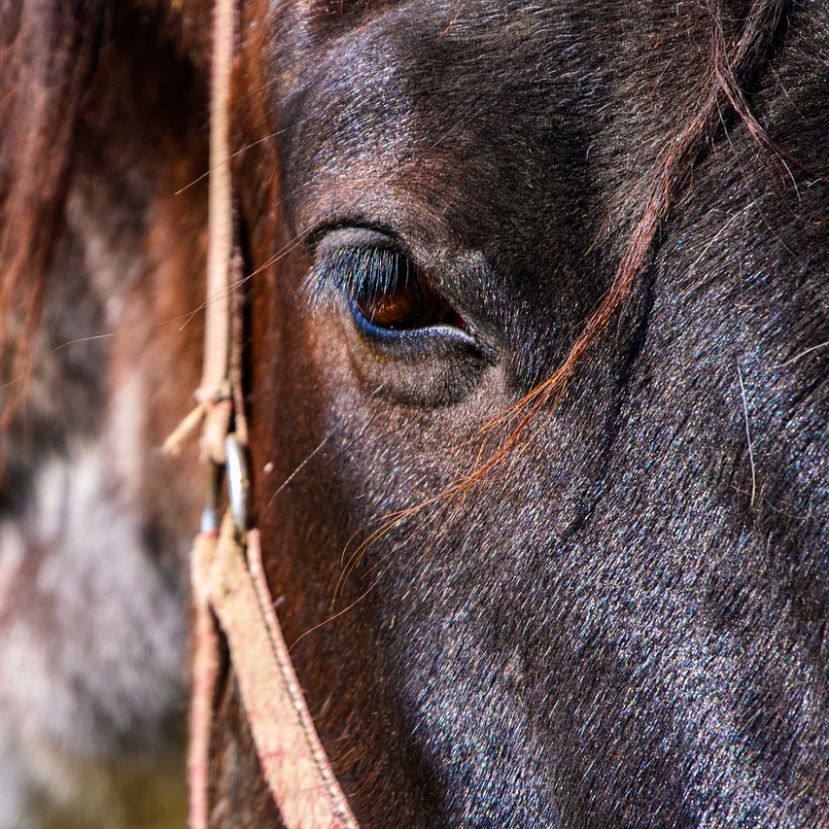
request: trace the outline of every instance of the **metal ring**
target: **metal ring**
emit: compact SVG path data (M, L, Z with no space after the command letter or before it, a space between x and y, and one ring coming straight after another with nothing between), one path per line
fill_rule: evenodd
M200 521L200 533L207 535L217 535L219 530L218 511L219 487L220 482L219 469L215 464L209 462L205 480L205 495L203 508Z
M246 458L244 450L235 434L229 434L225 439L227 483L229 504L237 535L241 537L247 529L247 510L248 478Z

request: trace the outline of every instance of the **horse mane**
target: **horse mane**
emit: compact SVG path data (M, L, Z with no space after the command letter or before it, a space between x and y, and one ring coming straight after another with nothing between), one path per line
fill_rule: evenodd
M787 156L786 152L773 142L751 112L746 93L754 74L768 57L783 20L789 0L752 0L733 44L728 42L724 24L724 0L707 0L708 12L711 22L711 60L701 84L698 108L668 141L641 187L646 195L625 246L611 285L598 306L589 317L566 357L551 375L486 425L484 431L498 424L513 423L507 439L469 474L449 488L449 493L464 492L502 462L517 445L538 413L562 395L588 352L622 308L645 269L659 231L685 189L698 160L713 143L725 123L729 112L745 126L760 149Z
M2 383L7 385L25 372L31 334L39 316L46 270L57 238L83 96L94 70L102 26L102 0L23 0L10 4L0 22L0 125L0 269L0 364L3 368ZM8 401L0 415L0 425L8 423L13 406ZM19 395L16 389L7 396L13 400Z

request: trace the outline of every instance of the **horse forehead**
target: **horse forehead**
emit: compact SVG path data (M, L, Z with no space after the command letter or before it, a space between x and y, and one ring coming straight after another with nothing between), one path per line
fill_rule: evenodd
M283 30L289 49L315 65L338 67L347 74L352 74L355 68L370 69L372 76L382 79L392 69L449 69L446 62L454 56L463 58L465 62L453 62L451 69L468 80L471 72L480 69L497 57L500 66L525 67L528 53L545 54L552 58L556 45L565 45L580 29L584 34L595 28L597 19L608 19L600 11L605 2L585 2L580 13L573 16L571 0L549 0L545 2L478 0L473 4L451 0L369 0L346 2L339 0L320 0L293 19L294 36ZM518 52L507 50L512 45Z
M523 13L542 13L556 9L563 14L574 8L573 0L476 0L475 4L463 0L312 0L300 5L304 22L320 31L332 31L331 24L342 23L341 29L359 29L383 15L401 12L412 24L424 19L440 18L446 30L490 24L494 20L517 16ZM607 0L579 0L583 8L607 5Z
M573 107L574 76L596 59L579 46L579 27L562 11L568 3L506 3L483 0L470 4L433 0L414 2L353 4L354 13L348 18L348 6L322 4L325 15L311 9L285 31L275 51L275 73L286 81L273 87L272 100L290 175L303 178L288 188L318 206L322 191L330 196L332 188L373 197L382 186L385 200L397 182L406 194L436 192L440 199L462 201L471 182L496 181L504 163L539 164L542 157L549 169L551 119L559 132L576 122L579 107ZM517 154L515 140L537 137Z

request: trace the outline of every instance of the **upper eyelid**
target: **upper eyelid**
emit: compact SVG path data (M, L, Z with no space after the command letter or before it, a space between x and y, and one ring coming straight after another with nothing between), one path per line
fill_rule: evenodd
M367 223L356 223L352 222L331 222L316 228L306 237L305 244L310 256L315 259L335 250L347 248L375 247L386 248L400 252L414 260L414 257L397 233L388 228Z
M306 234L305 241L306 249L313 264L303 284L303 290L312 312L337 298L337 291L325 291L326 285L319 281L322 269L331 261L330 257L348 248L360 249L377 248L400 254L406 258L420 278L453 307L464 305L457 286L461 283L461 271L473 273L470 269L456 262L454 268L452 261L455 257L447 250L442 250L440 255L411 246L406 239L393 229L378 223L351 217L347 219L330 219L323 224L319 224Z

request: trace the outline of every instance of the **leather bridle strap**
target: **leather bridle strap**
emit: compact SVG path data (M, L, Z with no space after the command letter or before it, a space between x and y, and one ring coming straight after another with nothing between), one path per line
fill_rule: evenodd
M231 297L234 287L234 227L230 157L229 106L236 23L235 0L216 0L214 15L207 306L203 376L197 395L199 404L165 444L174 453L192 429L202 422L202 451L209 466L207 500L191 561L192 593L195 617L190 739L188 763L190 794L189 828L206 829L209 821L208 784L209 753L219 655L219 633L226 637L231 663L264 777L287 829L360 829L319 739L288 652L263 571L259 531L247 528L247 483L244 467L246 432L239 375L242 316L232 314ZM218 484L226 464L229 507L218 527Z
M262 570L259 531L249 530L244 547L238 539L231 515L226 514L218 539L201 533L195 544L193 569L209 596L209 604L228 643L231 661L263 774L286 826L292 829L356 829L357 823L340 788L317 734L298 681L275 613Z

